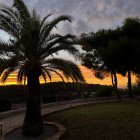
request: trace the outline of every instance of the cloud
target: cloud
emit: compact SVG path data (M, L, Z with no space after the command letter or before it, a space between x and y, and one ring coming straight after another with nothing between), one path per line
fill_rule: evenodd
M11 0L0 0L0 4L5 4L9 5L13 3L12 2Z
M60 26L59 32L60 31L63 33L72 33L79 34L83 32L96 31L99 29L104 28L114 28L122 23L122 22L125 18L133 16L138 16L139 18L140 8L140 0L24 0L28 7L33 8L35 8L37 11L41 16L45 16L47 14L52 13L57 16L60 15L66 14L71 15L74 19L75 20L71 23L73 24L68 23L62 24L64 26ZM0 3L8 4L9 5L11 4L11 0L0 0Z

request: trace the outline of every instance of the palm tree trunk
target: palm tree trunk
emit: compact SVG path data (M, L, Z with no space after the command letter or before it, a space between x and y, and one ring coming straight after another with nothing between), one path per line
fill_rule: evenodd
M27 136L37 136L43 133L43 123L41 115L41 108L40 89L39 76L38 76L35 74L29 74L31 75L27 76L28 83L27 84L28 89L27 98L26 109L26 113L23 125L23 134Z
M129 98L132 98L133 97L132 90L131 75L131 71L129 69L128 72L128 90Z
M121 99L121 97L118 91L118 81L115 69L113 72L114 78L114 87L116 95L118 99Z

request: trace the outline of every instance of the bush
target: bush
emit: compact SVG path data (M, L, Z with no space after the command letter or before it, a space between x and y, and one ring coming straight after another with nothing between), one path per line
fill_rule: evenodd
M8 111L11 110L12 104L9 100L0 100L0 112Z
M136 95L140 95L140 82L138 82L134 85L133 86L133 93Z
M100 87L96 92L96 95L99 97L104 97L112 95L113 91L113 88L110 86L104 86Z
M46 103L56 102L56 96L53 94L48 96L43 96L43 101L44 105Z

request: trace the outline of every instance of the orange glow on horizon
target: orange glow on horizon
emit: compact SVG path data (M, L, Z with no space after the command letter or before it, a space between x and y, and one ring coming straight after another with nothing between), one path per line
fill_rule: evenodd
M111 78L110 76L102 80L98 79L93 75L93 71L82 66L80 66L80 68L87 83L94 84L109 85L111 85ZM16 75L17 76L16 72L14 72L14 73L10 74L10 75L7 79L7 81L3 84L4 83L0 83L0 85L16 85L20 83L17 83ZM118 74L117 76L118 78L118 86L121 88L125 88L127 85L127 77L122 77L122 76ZM54 82L63 81L55 74L53 74L52 77L52 82ZM132 80L133 85L136 81L136 78L133 74L132 79ZM44 80L41 76L40 79L40 83L44 83ZM50 82L48 78L47 82Z
M96 84L107 85L111 85L112 84L111 81L111 77L109 76L101 80L95 77L92 70L85 68L87 67L80 66L82 72L84 77L85 77L87 83ZM119 74L117 74L118 82L118 87L123 88L127 87L127 79L128 81L127 77L124 77ZM132 83L133 85L136 81L136 78L133 74L132 76Z

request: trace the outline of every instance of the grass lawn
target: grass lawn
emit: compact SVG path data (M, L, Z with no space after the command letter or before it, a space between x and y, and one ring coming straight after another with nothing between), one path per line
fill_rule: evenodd
M68 130L66 134L62 139L63 140L140 140L140 101L122 101L124 102L109 103L105 103L93 105L84 106L71 109L48 115L43 118L47 120L48 121L53 121L61 123L62 123L65 118L67 121L67 125L66 123L67 130Z

